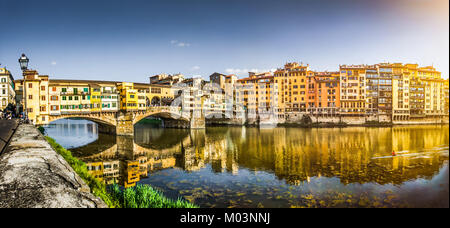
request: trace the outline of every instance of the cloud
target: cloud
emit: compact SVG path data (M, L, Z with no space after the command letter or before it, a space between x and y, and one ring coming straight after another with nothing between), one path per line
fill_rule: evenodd
M228 68L224 71L229 74L244 75L248 74L248 72L253 72L257 73L266 72L273 72L277 70L275 68L269 69L264 69L250 68L252 69L246 68L242 69L236 68Z
M177 46L182 47L188 47L191 45L188 43L181 42L177 44Z
M176 46L179 47L189 47L191 44L190 43L182 42L175 40L171 40L170 42L171 44Z
M192 68L191 66L191 71L195 71L200 69L200 67L198 66L193 66Z
M51 64L52 65L56 65L57 64L56 61L52 61Z
M224 71L227 72L229 74L241 74L248 73L248 69L239 69L229 68Z

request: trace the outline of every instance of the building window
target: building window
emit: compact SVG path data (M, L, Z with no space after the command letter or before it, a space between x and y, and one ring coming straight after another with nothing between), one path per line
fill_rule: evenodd
M41 91L45 91L45 86L41 86Z
M52 87L52 91L56 92L54 91L56 91L56 87Z
M67 88L62 88L62 92L67 92Z
M32 83L28 83L28 88L32 88Z
M46 100L46 97L45 96L41 96L41 100L44 101Z
M159 88L151 88L151 93L161 94L159 93L161 93L161 89Z
M28 99L31 99L29 100L33 99L32 95L28 95Z

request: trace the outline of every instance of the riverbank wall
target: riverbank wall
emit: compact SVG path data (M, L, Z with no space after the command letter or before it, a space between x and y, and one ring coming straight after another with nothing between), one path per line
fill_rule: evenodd
M284 118L278 118L274 117L266 118L248 118L244 121L235 119L207 119L206 124L211 126L218 125L240 125L257 126L261 125L286 126L313 127L332 127L355 126L381 126L404 125L448 124L449 124L449 116L441 117L418 118L407 120L392 120L391 116L387 115L371 116L319 116L306 114L292 113L287 113Z
M25 124L21 124L17 128L6 149L0 156L0 208L106 208L107 206L103 201L90 193L90 189L77 173L72 169L62 156L55 152L42 135L33 125Z

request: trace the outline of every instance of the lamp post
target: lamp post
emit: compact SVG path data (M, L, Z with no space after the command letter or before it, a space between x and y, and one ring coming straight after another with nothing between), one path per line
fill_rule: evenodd
M23 78L24 76L23 85L23 91L24 107L23 109L25 120L28 121L27 102L26 91L26 78L25 71L26 71L28 67L29 59L24 55L26 54L22 54L20 58L18 60L19 63L22 71L23 71Z
M29 60L25 55L26 54L22 54L18 61L19 61L20 65L20 66L22 70L23 71L27 70L28 66Z

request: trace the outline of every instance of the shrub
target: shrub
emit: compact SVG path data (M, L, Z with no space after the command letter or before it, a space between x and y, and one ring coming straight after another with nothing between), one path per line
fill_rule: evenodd
M166 197L159 191L155 190L151 186L147 185L138 184L134 187L122 189L116 184L110 186L108 190L115 200L119 202L122 207L127 208L197 208L199 207L182 199L173 200Z

